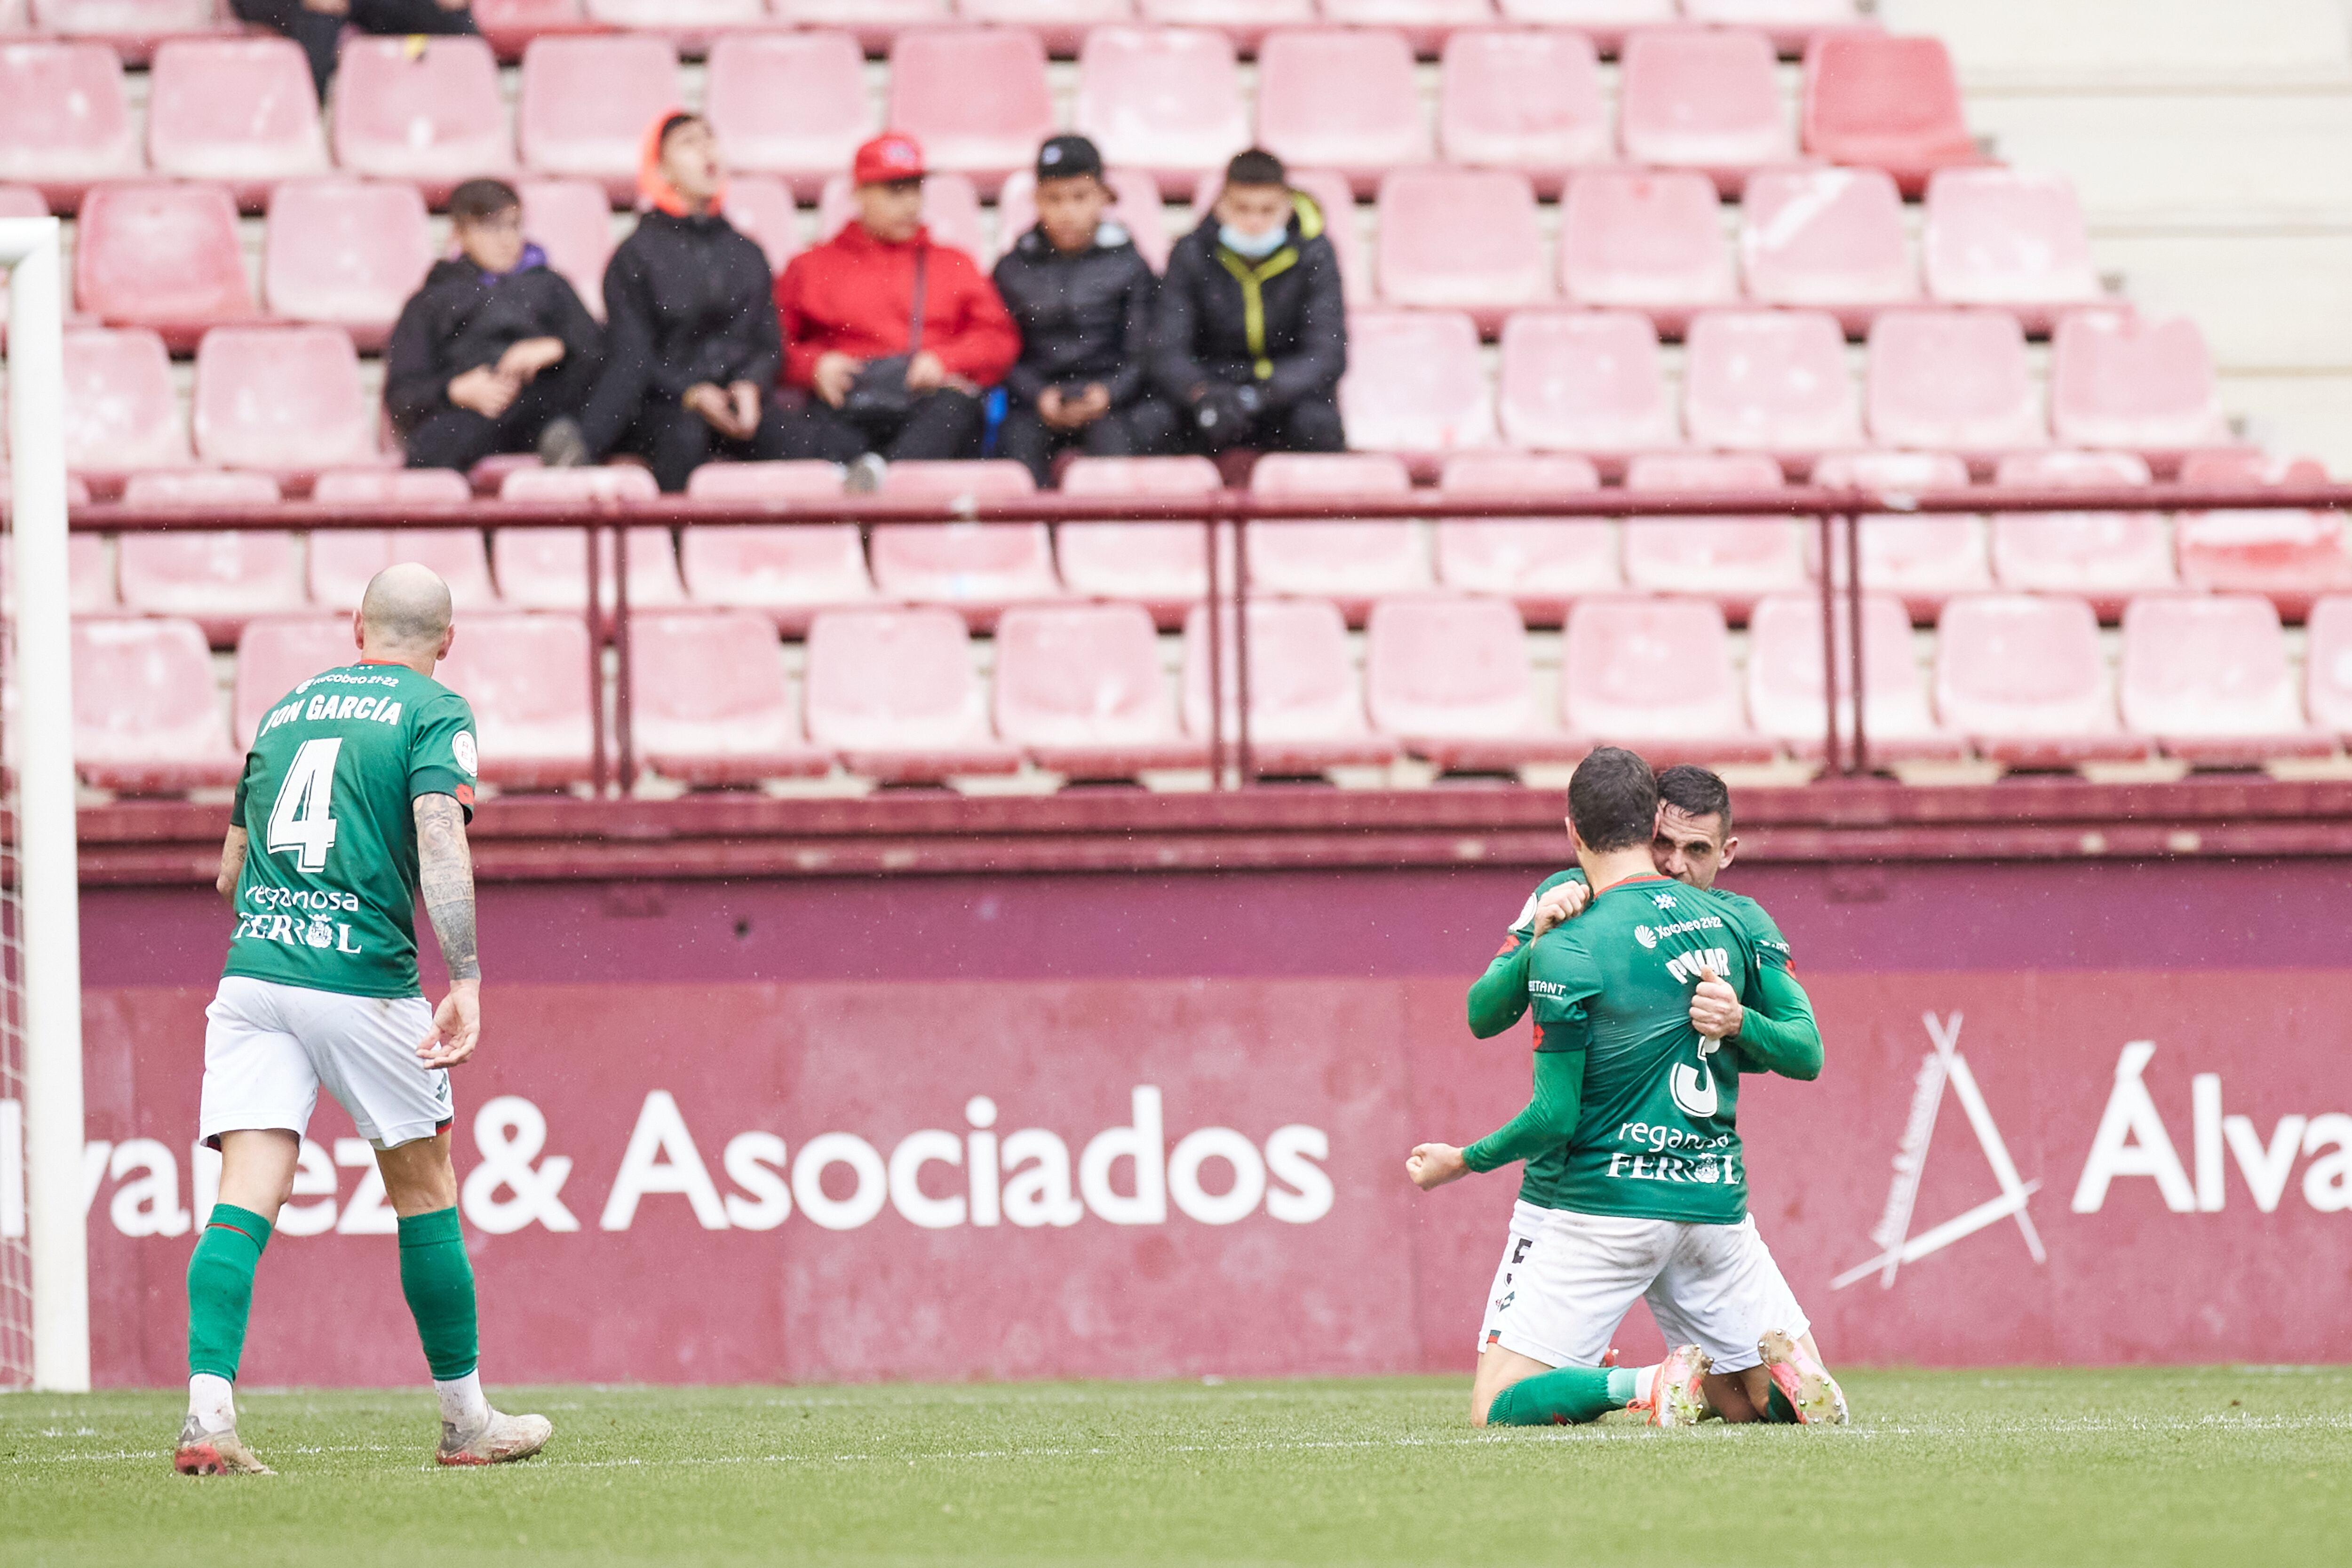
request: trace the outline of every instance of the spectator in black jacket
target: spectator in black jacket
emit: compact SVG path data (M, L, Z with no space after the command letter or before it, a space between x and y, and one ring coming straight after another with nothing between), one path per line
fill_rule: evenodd
M635 232L615 249L605 273L606 335L604 372L581 422L589 456L600 458L617 449L645 456L664 491L682 490L694 468L715 456L740 459L779 459L818 456L804 428L772 396L782 353L768 261L757 243L730 226L719 211L724 184L718 144L708 124L698 115L672 112L649 131L638 183L648 209Z
M1036 169L1036 224L1015 242L994 268L994 283L1021 332L1021 357L1005 377L1009 406L998 436L1001 453L1027 466L1041 487L1050 482L1052 459L1070 447L1100 458L1152 455L1169 447L1176 426L1172 409L1150 392L1148 377L1151 310L1158 282L1122 226L1105 218L1112 200L1097 147L1083 136L1050 138L1041 148Z
M341 36L346 25L363 33L382 35L469 35L478 32L468 0L232 0L232 10L239 20L266 26L290 37L306 51L319 96L323 102L337 65Z
M386 411L405 442L409 467L467 469L491 454L538 449L554 464L581 460L576 416L594 386L603 331L566 280L547 266L544 252L525 241L517 192L502 182L482 178L457 186L449 204L459 257L436 263L402 312L387 347L385 395Z
M1311 197L1289 188L1283 164L1271 153L1253 149L1233 158L1213 213L1174 247L1160 292L1153 344L1153 380L1178 407L1190 448L1212 455L1234 447L1268 451L1328 452L1346 449L1336 390L1347 363L1345 309L1336 251L1324 231L1324 216Z

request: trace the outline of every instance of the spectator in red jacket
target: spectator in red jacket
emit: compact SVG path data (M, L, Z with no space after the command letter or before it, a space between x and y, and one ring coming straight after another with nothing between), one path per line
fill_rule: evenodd
M984 427L983 392L1003 377L1020 352L1017 331L992 285L969 254L933 242L921 221L923 163L919 146L905 135L888 134L866 142L856 154L853 171L858 216L830 240L794 258L775 284L774 295L784 349L782 383L808 394L805 415L816 449L835 460L856 465L853 488L871 488L881 460L976 458Z

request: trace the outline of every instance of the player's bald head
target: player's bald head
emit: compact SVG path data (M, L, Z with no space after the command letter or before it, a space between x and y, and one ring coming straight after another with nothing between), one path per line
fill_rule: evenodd
M429 568L412 562L386 567L369 582L358 615L369 644L404 649L437 649L452 626L452 600L446 584Z

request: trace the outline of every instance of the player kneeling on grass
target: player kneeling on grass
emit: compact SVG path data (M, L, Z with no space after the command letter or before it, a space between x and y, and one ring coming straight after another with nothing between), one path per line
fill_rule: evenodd
M323 1084L372 1143L398 1227L400 1275L440 1401L442 1465L491 1465L538 1452L552 1431L542 1415L507 1416L488 1406L478 1380L475 1284L461 1234L448 1133L455 1112L447 1070L473 1055L480 1029L474 892L467 836L478 757L469 705L431 678L454 637L447 587L423 565L388 567L370 583L353 623L360 660L306 680L271 707L257 731L238 784L217 885L236 913L222 983L208 1012L199 1134L223 1154L218 1194L188 1268L190 1405L174 1463L185 1474L271 1473L237 1437L232 1393L245 1338L257 1266L292 1184L302 1135ZM453 980L437 1010L422 997L412 916L420 889Z
M1693 992L1718 980L1748 1005L1759 999L1759 970L1782 960L1740 902L1658 875L1649 851L1658 816L1657 783L1638 755L1604 747L1580 763L1569 789L1570 837L1593 895L1589 910L1536 942L1528 981L1538 1027L1533 1100L1508 1125L1467 1148L1427 1142L1412 1150L1407 1173L1423 1191L1514 1162L1526 1162L1521 1194L1482 1329L1471 1418L1476 1426L1589 1422L1615 1408L1643 1408L1655 1426L1691 1425L1711 1410L1702 1381L1719 1360L1727 1372L1759 1368L1769 1355L1801 1356L1794 1342L1809 1326L1746 1213L1744 1158L1735 1127L1739 1055L1692 1025ZM1661 1364L1636 1372L1600 1365L1612 1331L1636 1298L1646 1298L1674 1349ZM1819 1033L1811 1031L1810 1072L1819 1071Z

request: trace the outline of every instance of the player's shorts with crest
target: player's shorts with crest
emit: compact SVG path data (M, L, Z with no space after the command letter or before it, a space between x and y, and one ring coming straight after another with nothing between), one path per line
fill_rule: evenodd
M1515 1205L1510 1233L1487 1302L1479 1335L1480 1350L1493 1343L1553 1366L1597 1366L1634 1300L1645 1298L1669 1346L1695 1343L1709 1353L1718 1373L1759 1365L1758 1340L1775 1328L1795 1337L1809 1331L1809 1322L1749 1217L1731 1226L1591 1215L1518 1203Z
M224 977L206 1013L205 1065L200 1107L200 1136L210 1144L224 1131L280 1129L304 1133L322 1086L350 1115L359 1134L381 1150L431 1136L454 1119L454 1106L447 1071L422 1067L415 1053L432 1028L433 1009L423 997L363 997L234 975Z

